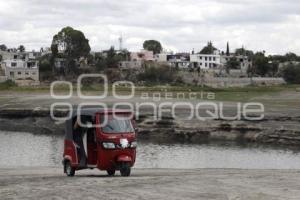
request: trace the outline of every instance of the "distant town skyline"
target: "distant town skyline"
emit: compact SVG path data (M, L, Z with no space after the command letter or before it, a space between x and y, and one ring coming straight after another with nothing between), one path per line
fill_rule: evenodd
M193 48L198 51L210 41L220 50L226 51L226 43L229 42L231 51L242 46L255 51L265 50L267 54L284 54L288 52L300 53L300 2L296 0L266 0L262 1L256 0L245 0L241 1L235 0L167 0L163 1L155 0L150 1L140 0L123 1L111 0L92 0L88 1L80 0L52 0L48 1L28 0L12 0L8 1L0 0L0 44L4 44L10 47L16 47L21 44L25 46L27 50L38 50L42 47L49 47L53 36L65 26L69 26L82 31L89 40L92 51L97 51L108 49L112 44L118 50L120 34L123 38L123 47L133 51L141 50L144 40L153 39L160 41L165 49L177 52L190 52Z

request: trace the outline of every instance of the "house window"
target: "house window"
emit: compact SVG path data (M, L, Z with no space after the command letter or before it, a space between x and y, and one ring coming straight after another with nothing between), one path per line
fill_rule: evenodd
M17 59L17 55L14 55L14 59Z
M202 63L200 63L200 66L202 66Z
M18 75L21 75L23 73L19 72L18 71Z
M211 57L209 57L209 61L211 61Z
M10 72L10 77L14 77L14 72Z
M202 60L202 56L199 56L199 59Z
M26 75L29 75L29 72L25 72Z
M213 57L213 61L216 61L216 57Z
M205 63L205 67L207 67L207 63Z
M205 61L207 61L207 57L205 57Z
M16 67L17 65L17 63L13 62L11 63L11 67Z

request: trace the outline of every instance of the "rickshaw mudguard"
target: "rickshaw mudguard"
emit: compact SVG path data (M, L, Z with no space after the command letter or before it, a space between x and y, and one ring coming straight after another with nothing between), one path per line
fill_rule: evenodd
M119 155L117 158L117 162L132 162L132 158L130 156L126 155Z

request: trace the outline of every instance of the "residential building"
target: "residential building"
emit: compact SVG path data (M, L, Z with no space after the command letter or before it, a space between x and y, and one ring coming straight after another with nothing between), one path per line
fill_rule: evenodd
M218 54L190 54L190 61L193 67L195 68L208 69L216 69L221 67L221 56Z
M22 85L38 85L39 83L39 71L38 62L37 58L41 55L39 53L35 52L2 52L4 51L0 52L0 53L4 59L3 59L1 64L2 68L3 70L4 68L6 78L15 81L17 84Z
M139 51L141 52L131 52L130 55L130 60L133 61L154 61L154 55L152 51L144 50Z
M190 57L189 53L175 53L177 54L169 53L161 53L155 55L155 61L160 63L164 63L169 65L173 67L175 67L179 69L188 69L190 66Z
M235 58L239 63L239 67L236 69L231 69L232 72L240 73L241 75L245 75L250 67L252 67L252 63L251 59L248 58L248 56L241 55L237 55L231 54L229 55L221 55L221 64L222 66L226 66L227 62L231 60L229 59Z

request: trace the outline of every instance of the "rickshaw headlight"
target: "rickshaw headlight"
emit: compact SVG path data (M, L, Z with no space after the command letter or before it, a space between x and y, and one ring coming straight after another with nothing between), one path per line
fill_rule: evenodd
M132 148L136 148L137 147L137 143L138 142L135 141L131 142L130 148L131 147Z
M115 144L110 142L103 142L102 144L105 149L115 149Z

